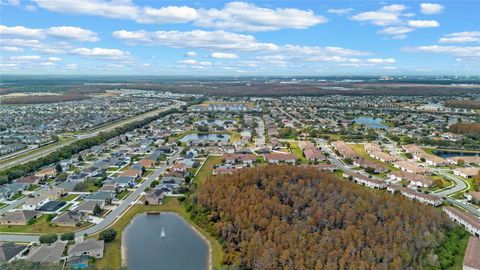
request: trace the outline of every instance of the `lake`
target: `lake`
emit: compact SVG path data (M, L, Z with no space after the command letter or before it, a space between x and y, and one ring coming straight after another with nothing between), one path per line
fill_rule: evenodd
M480 153L470 152L453 151L435 150L433 152L434 154L443 158L447 158L459 156L480 156Z
M126 251L126 257L128 269L137 270L163 269L168 270L174 269L191 270L208 270L208 246L204 239L179 215L172 213L162 213L157 215L142 214L135 217L127 227L124 232L122 241ZM164 229L165 237L161 237L162 228Z
M230 135L226 134L203 133L190 133L192 134L188 134L181 139L180 140L181 142L200 141L221 141L225 142L229 141L230 137Z
M358 117L352 120L354 121L358 124L362 124L368 127L378 129L385 128L383 129L388 129L388 126L385 125L381 123L384 120L380 118L362 117Z

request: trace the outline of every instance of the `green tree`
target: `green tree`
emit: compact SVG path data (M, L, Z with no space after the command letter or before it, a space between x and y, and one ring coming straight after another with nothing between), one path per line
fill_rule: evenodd
M41 243L45 243L50 244L56 242L58 239L58 235L56 234L44 234L46 235L41 235L39 238L39 242Z
M74 240L75 236L74 233L70 232L66 232L68 233L63 233L60 237L61 240L64 241Z
M106 229L100 233L100 240L104 240L105 242L109 242L113 241L116 237L117 233L114 229Z
M59 173L63 172L62 165L61 167L60 163L57 163L55 168L57 172L58 173Z
M100 216L102 212L102 209L99 204L96 204L93 210L93 214L96 216Z

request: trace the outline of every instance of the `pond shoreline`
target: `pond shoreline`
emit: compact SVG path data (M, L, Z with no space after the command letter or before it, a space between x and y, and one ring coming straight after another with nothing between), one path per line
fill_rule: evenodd
M122 233L121 246L121 267L127 267L127 248L124 241L126 236L125 232L135 219L142 215L148 215L151 213L158 214L167 213L176 215L178 217L198 235L208 247L207 262L207 268L205 269L213 270L213 265L212 260L213 252L211 244L207 237L202 234L196 227L189 222L182 216L178 213L173 211L154 211L150 212L149 211L136 214L124 228Z

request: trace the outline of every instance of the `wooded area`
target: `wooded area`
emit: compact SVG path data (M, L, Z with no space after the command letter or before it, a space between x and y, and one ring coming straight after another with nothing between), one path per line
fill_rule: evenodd
M480 100L473 100L464 99L460 100L449 100L445 102L445 106L448 107L458 108L473 109L480 109Z
M23 96L5 97L1 98L1 104L35 104L50 103L54 103L72 101L78 101L88 99L92 97L87 95L71 94L62 94L60 95L33 95Z
M188 205L193 219L223 240L225 252L225 263L243 269L443 269L453 263L452 259L458 251L451 239L463 238L464 230L452 230L455 226L437 209L412 202L400 196L372 190L338 179L332 175L319 172L315 169L292 166L264 166L256 168L245 169L233 175L209 177L191 198L193 204ZM458 237L444 237L454 232Z
M467 123L459 122L461 123L456 123L449 126L449 131L453 133L460 134L477 137L480 137L480 123Z

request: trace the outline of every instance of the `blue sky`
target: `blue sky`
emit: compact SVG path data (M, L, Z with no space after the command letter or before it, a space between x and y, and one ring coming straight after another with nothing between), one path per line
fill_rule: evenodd
M255 1L243 2L221 1L171 1L91 0L74 1L68 0L1 0L0 31L0 71L4 74L112 74L167 75L387 75L480 75L480 1Z

